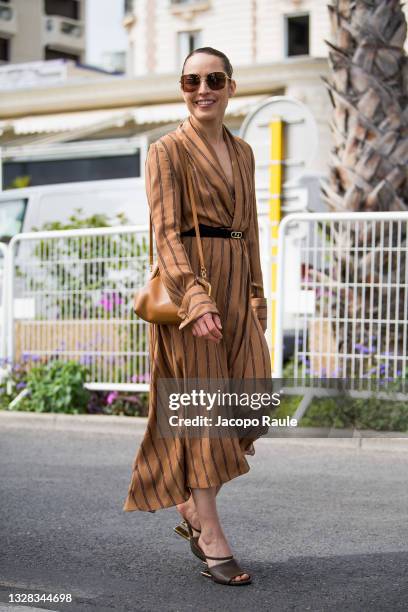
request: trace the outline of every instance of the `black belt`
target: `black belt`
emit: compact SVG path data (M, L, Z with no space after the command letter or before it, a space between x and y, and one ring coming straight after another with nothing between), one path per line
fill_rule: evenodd
M200 236L205 237L237 238L235 239L239 239L244 238L244 232L230 229L217 227L209 226L203 224L199 224ZM195 227L194 227L186 231L181 232L181 236L196 236Z

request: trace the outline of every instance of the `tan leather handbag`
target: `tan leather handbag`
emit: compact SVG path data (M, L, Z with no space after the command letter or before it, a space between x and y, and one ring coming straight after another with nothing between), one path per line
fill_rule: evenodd
M177 314L179 307L171 301L165 286L160 276L158 262L153 271L153 235L151 214L149 220L149 262L151 275L149 280L143 287L134 294L133 301L133 308L135 313L142 319L150 323L163 324L180 324L182 320ZM211 295L211 285L206 279L206 272L199 229L194 193L191 180L189 162L187 162L187 176L189 196L191 202L196 234L200 263L202 280L207 287L208 295Z

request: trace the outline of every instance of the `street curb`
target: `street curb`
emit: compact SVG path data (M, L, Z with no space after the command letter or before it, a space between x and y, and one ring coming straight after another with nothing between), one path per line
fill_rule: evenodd
M116 433L132 435L138 432L144 432L146 426L147 418L143 417L114 416L110 415L92 415L84 414L78 415L47 413L38 413L1 410L0 413L0 428L8 427L12 428L33 429L47 429L65 431L82 431L85 433L102 433L109 434Z
M143 434L146 428L147 417L137 417L102 415L77 415L46 413L36 413L0 410L0 429L35 429L65 431L79 431L85 433L120 434L128 435ZM276 446L293 445L302 445L317 448L342 448L396 452L402 451L408 451L408 433L394 432L377 432L373 431L361 432L312 428L297 428L301 437L285 436L286 431L279 437L275 435L260 438L256 444L272 444ZM314 438L309 434L315 433Z

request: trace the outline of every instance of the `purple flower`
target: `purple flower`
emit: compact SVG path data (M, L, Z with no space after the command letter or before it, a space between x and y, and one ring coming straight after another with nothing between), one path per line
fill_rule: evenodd
M16 388L18 389L25 388L27 386L25 382L20 382L16 384Z
M362 344L355 344L355 349L360 352L366 354L372 352L372 349L369 348Z
M94 358L90 355L83 355L82 357L81 355L79 362L83 365L87 365L92 363L93 359Z

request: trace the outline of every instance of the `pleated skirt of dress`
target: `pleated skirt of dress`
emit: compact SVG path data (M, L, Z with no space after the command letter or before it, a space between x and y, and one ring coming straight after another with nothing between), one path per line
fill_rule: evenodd
M149 325L150 377L149 409L147 426L143 439L134 459L128 493L123 507L124 511L154 511L181 503L189 498L191 488L207 488L222 484L249 471L249 465L243 450L257 438L217 437L164 437L160 434L156 412L157 398L157 383L160 378L201 379L228 378L232 379L253 378L271 379L270 353L261 325L252 309L250 299L250 267L247 249L243 240L203 237L202 243L208 275L212 288L212 293L220 313L223 339L219 344L193 336L189 325L180 331L177 325ZM192 267L198 274L200 269L195 237L182 237Z

